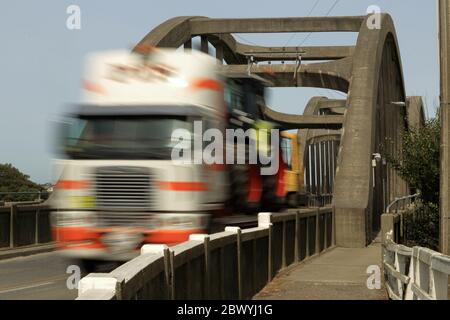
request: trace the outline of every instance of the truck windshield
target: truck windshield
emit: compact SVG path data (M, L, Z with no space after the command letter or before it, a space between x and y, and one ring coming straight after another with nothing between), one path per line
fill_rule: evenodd
M85 159L170 159L172 148L179 141L171 141L172 132L176 129L185 129L192 133L192 121L183 116L169 117L163 116L90 116L73 118L67 130L64 149L67 155L72 158Z

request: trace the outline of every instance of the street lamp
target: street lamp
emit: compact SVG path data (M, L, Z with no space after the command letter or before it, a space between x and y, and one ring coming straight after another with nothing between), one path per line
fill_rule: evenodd
M377 165L377 163L381 161L382 158L380 153L373 153L372 156L372 165L373 183L373 188L375 188L375 169Z

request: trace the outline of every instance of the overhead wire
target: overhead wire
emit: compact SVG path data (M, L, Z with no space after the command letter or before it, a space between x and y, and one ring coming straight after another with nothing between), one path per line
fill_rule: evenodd
M312 13L317 6L319 4L320 0L316 0L316 1L308 13L306 17L310 17ZM285 44L284 47L285 47L298 35L297 33L293 33Z
M335 0L335 1L328 11L327 12L325 16L327 17L330 14L340 1L341 0ZM305 37L302 41L298 46L299 47L303 45L309 38L312 34L312 32L309 32L307 36L305 36Z

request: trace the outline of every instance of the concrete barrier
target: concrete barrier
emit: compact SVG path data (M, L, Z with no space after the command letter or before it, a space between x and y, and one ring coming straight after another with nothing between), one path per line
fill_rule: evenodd
M188 241L169 248L159 245L144 245L141 251L141 255L107 274L91 274L80 280L78 300L100 299L226 299L250 299L257 293L280 271L289 266L313 256L334 245L334 235L333 214L331 208L314 209L294 210L283 213L259 213L258 218L258 227L246 229L235 227L226 227L225 231L209 235L202 234L192 235Z

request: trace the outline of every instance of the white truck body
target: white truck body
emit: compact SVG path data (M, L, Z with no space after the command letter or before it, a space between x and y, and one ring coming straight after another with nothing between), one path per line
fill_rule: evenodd
M58 160L62 172L52 197L52 206L56 209L52 219L54 235L64 253L73 257L89 259L124 260L136 255L141 244L148 243L162 243L171 244L186 240L190 233L206 232L211 212L221 209L228 196L224 186L228 183L224 169L192 163L176 163L166 156L153 158L151 151L143 157L136 156L142 149L126 149L140 142L139 138L151 140L162 131L170 132L167 126L172 126L197 119L223 130L225 109L221 79L217 71L217 61L210 56L194 51L178 51L170 49L154 49L149 55L117 51L89 55L84 75L82 103L73 116L84 124L78 128L78 137L69 141L67 149L76 156ZM101 126L109 127L115 139L105 150L97 133L95 144L87 144L89 139ZM127 137L118 157L114 152L114 147L122 137ZM152 136L147 136L143 128L150 129ZM155 154L159 156L161 147L155 149Z

